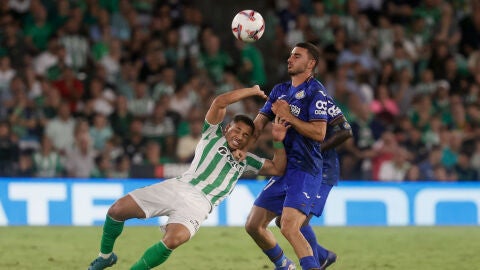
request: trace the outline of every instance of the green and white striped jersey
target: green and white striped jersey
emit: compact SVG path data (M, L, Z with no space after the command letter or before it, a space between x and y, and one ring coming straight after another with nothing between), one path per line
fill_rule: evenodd
M202 192L211 203L215 207L230 194L243 172L248 171L258 172L266 160L248 152L246 159L241 162L236 161L228 147L226 139L223 135L221 125L212 125L205 121L204 123L202 137L198 144L195 151L195 156L188 170L182 176L178 177L178 180L192 184L198 190Z

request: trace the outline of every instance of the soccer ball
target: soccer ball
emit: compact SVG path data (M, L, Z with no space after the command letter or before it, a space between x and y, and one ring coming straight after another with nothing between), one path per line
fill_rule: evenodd
M265 23L263 18L261 14L253 10L243 10L236 14L232 21L232 32L235 37L239 40L246 42L254 42L260 39L264 32L265 28Z

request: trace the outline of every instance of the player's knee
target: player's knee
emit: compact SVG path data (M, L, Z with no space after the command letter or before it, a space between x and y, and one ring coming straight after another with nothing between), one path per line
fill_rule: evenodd
M123 221L124 218L122 212L123 209L121 203L119 203L119 200L112 205L110 207L108 210L107 215L114 219L115 220L119 221Z
M294 234L294 230L288 226L282 226L280 229L280 230L282 234L285 238L290 239Z
M189 240L189 235L176 234L174 235L168 235L164 236L163 241L166 246L170 249L175 249L181 245Z
M247 220L246 225L245 223L245 228L246 232L250 235L255 235L259 234L261 227L257 224L251 221L252 220Z

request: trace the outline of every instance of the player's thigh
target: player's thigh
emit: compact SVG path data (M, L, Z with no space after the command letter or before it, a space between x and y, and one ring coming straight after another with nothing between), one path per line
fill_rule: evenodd
M289 207L294 208L302 212L306 215L310 214L315 201L316 195L317 195L321 185L321 181L317 179L314 175L298 170L292 170L288 175L286 193L285 201L283 207Z
M254 203L254 207L255 206L265 209L271 212L275 213L275 215L281 215L286 194L286 189L285 180L282 178L278 178L274 177L276 178L271 178L257 198Z
M312 207L311 214L312 214L318 217L322 215L329 194L333 186L328 184L322 184L318 193L315 197L315 199Z
M119 221L123 221L132 218L145 218L145 213L136 202L130 195L126 195L115 202L109 209L107 213L110 217L114 219Z

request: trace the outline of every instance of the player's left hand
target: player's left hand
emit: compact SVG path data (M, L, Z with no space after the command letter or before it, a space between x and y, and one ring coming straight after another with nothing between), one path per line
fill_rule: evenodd
M281 118L277 115L275 118L274 122L272 124L272 134L273 140L278 141L283 141L284 137L285 138L287 130L291 127L285 120Z
M272 111L278 116L282 119L288 121L288 118L291 116L290 107L287 101L283 100L276 100L272 105Z

